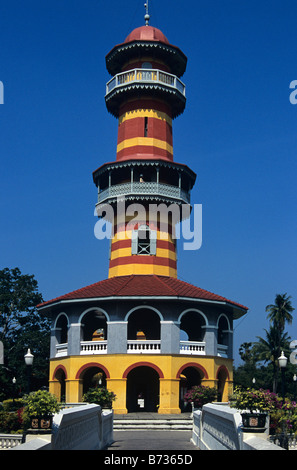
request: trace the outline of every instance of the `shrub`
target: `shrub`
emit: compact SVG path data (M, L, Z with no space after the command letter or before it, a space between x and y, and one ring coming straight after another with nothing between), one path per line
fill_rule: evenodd
M21 398L17 398L19 399L8 399L3 401L3 410L6 411L17 411L18 409L22 408L24 404L24 400Z
M24 397L25 409L26 415L33 417L39 417L43 416L45 417L49 417L56 413L58 413L61 407L57 399L54 395L49 392L45 390L39 390L35 392L32 392Z
M12 412L0 411L0 433L10 434L13 433L22 432L22 419L19 412Z
M281 408L282 404L281 400L276 394L269 391L261 389L257 390L248 388L244 389L240 387L236 387L233 395L230 399L230 406L237 409L252 412L268 412L272 410L276 410Z
M209 387L201 385L197 385L199 386L195 386L185 394L184 399L186 402L191 403L189 402L194 402L194 407L198 408L202 408L202 406L208 403L215 401L217 398L217 389L214 387Z
M99 387L97 388L90 388L83 396L83 402L92 403L100 405L102 407L111 408L112 406L112 402L116 399L116 395L113 392L109 391L104 387Z
M283 402L282 398L268 390L256 390L248 388L244 389L237 387L234 392L234 394L230 399L230 406L239 410L243 410L253 412L265 412L269 413L270 419L270 434L274 434L282 432L284 427L288 432L297 433L297 407L296 403L287 399Z

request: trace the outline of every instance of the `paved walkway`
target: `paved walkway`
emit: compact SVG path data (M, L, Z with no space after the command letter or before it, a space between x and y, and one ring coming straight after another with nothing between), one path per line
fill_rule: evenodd
M114 431L114 442L107 450L115 451L130 450L185 450L194 451L199 449L190 441L192 433L191 431L176 431L172 430L168 431L151 430L149 431Z
M115 451L130 450L173 450L194 451L199 449L191 442L192 431L188 430L151 430L114 430L114 442L107 450ZM141 412L139 413L131 413L123 415L114 415L114 420L121 419L127 420L136 419L156 420L169 419L184 419L189 418L190 413L186 413L169 415L165 415L156 413Z

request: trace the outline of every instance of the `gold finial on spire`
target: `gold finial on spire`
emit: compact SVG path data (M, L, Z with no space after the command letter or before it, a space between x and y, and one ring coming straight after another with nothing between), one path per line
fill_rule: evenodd
M145 4L144 4L146 11L146 13L144 17L146 26L149 24L150 17L149 12L149 4L148 6L149 0L147 0Z

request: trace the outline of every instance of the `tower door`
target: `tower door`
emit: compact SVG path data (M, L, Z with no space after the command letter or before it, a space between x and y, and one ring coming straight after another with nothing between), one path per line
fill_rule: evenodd
M127 408L128 412L157 412L157 406L159 403L159 375L155 370L147 366L139 366L130 371L127 377Z

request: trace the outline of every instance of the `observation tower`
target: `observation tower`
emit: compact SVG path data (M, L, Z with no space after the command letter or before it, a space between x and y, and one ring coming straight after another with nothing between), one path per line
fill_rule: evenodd
M186 70L187 58L177 46L171 44L162 32L149 24L149 15L146 11L145 24L133 30L124 41L113 47L106 57L106 66L111 78L107 83L105 98L107 110L119 121L115 160L102 163L93 173L93 180L97 188L98 198L96 205L100 220L106 218L112 226L108 272L108 278L38 305L39 310L50 312L52 319L52 330L50 364L50 391L67 402L79 402L88 388L105 386L116 394L116 400L113 404L115 414L144 411L175 414L185 411L184 395L192 386L201 384L218 388L218 400L226 401L232 388L233 374L233 322L247 312L247 307L178 279L177 272L176 243L174 235L175 217L184 218L183 207L190 207L190 194L197 176L188 166L174 161L172 130L174 119L183 113L186 103L185 85L181 78Z

